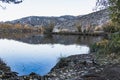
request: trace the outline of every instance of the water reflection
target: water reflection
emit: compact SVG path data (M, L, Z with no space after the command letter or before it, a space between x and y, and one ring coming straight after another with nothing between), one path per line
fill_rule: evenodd
M43 75L49 72L57 62L60 55L65 56L67 56L77 54L87 54L89 51L89 47L88 47L90 44L100 40L101 39L103 38L99 37L88 37L73 35L75 36L69 35L43 35L39 34L35 35L28 34L30 35L12 35L7 37L5 36L1 36L2 39L0 39L0 57L10 66L12 70L17 72L20 74L18 75L23 75L28 74L32 72L35 72L41 75Z
M100 41L100 40L104 38L100 36L95 37L93 36L88 36L74 35L49 35L35 34L1 34L3 35L0 34L1 35L0 38L11 39L19 41L26 43L33 44L65 44L66 45L75 44L82 45L80 44L85 45L89 45L96 42Z

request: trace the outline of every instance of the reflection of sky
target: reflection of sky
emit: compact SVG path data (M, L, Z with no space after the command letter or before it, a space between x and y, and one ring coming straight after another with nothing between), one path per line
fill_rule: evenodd
M0 42L0 57L11 67L13 71L16 71L20 73L20 75L25 74L29 74L31 72L35 72L41 75L43 75L50 71L50 70L56 63L58 59L61 55L63 56L67 56L75 54L83 54L88 53L89 49L89 48L85 46L73 45L75 44L71 45L67 45L55 44L51 45L53 44L39 44L33 45L20 42L12 40L1 39Z

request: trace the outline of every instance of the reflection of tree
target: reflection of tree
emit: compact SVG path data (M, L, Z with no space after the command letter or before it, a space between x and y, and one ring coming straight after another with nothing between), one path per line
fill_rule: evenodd
M82 45L86 45L90 46L90 45L103 39L103 37L97 36L98 37L90 36L79 36L77 40L76 39L76 43Z
M52 35L48 34L47 34L45 35L44 36L44 41L45 43L49 43L54 44L54 40Z
M69 45L73 44L84 45L88 45L88 46L92 43L94 43L101 40L102 38L103 37L99 37L87 36L73 35L48 35L50 34L45 35L41 34L43 35L36 33L31 33L33 34L29 33L23 34L18 33L14 34L10 33L12 34L4 34L6 33L2 34L1 32L0 36L1 40L3 38L16 40L22 42L32 44L60 44Z

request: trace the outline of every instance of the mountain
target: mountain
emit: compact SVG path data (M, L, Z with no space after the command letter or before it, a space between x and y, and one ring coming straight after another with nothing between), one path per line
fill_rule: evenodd
M25 24L32 25L30 26L37 27L35 26L40 27L49 27L50 24L54 24L53 29L52 31L55 32L78 32L79 30L79 26L82 32L88 29L88 27L90 27L92 32L94 30L96 26L100 26L104 24L109 21L109 11L106 9L103 10L91 13L86 15L78 16L74 16L68 15L57 17L46 17L32 16L26 17L19 19L11 21L7 21L8 23L17 24L15 23Z
M67 15L63 16L57 17L46 17L32 16L26 17L19 19L11 21L7 21L7 22L15 24L17 23L24 24L28 24L33 26L40 25L46 26L50 24L52 22L56 23L55 24L59 23L70 20L74 20L78 17Z
M82 21L83 26L84 25L88 23L92 25L101 25L105 23L105 22L109 20L109 11L107 9L103 9L105 10L102 10L88 14L83 16L79 16L78 18L81 23Z

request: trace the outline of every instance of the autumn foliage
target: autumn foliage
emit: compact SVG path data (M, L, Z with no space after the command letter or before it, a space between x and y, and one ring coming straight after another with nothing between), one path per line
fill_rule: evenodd
M24 24L18 24L20 23L16 24L4 23L0 23L0 32L3 32L10 33L8 32L13 33L26 33L37 32L41 32L41 28L37 27L34 27L26 24L22 25Z

